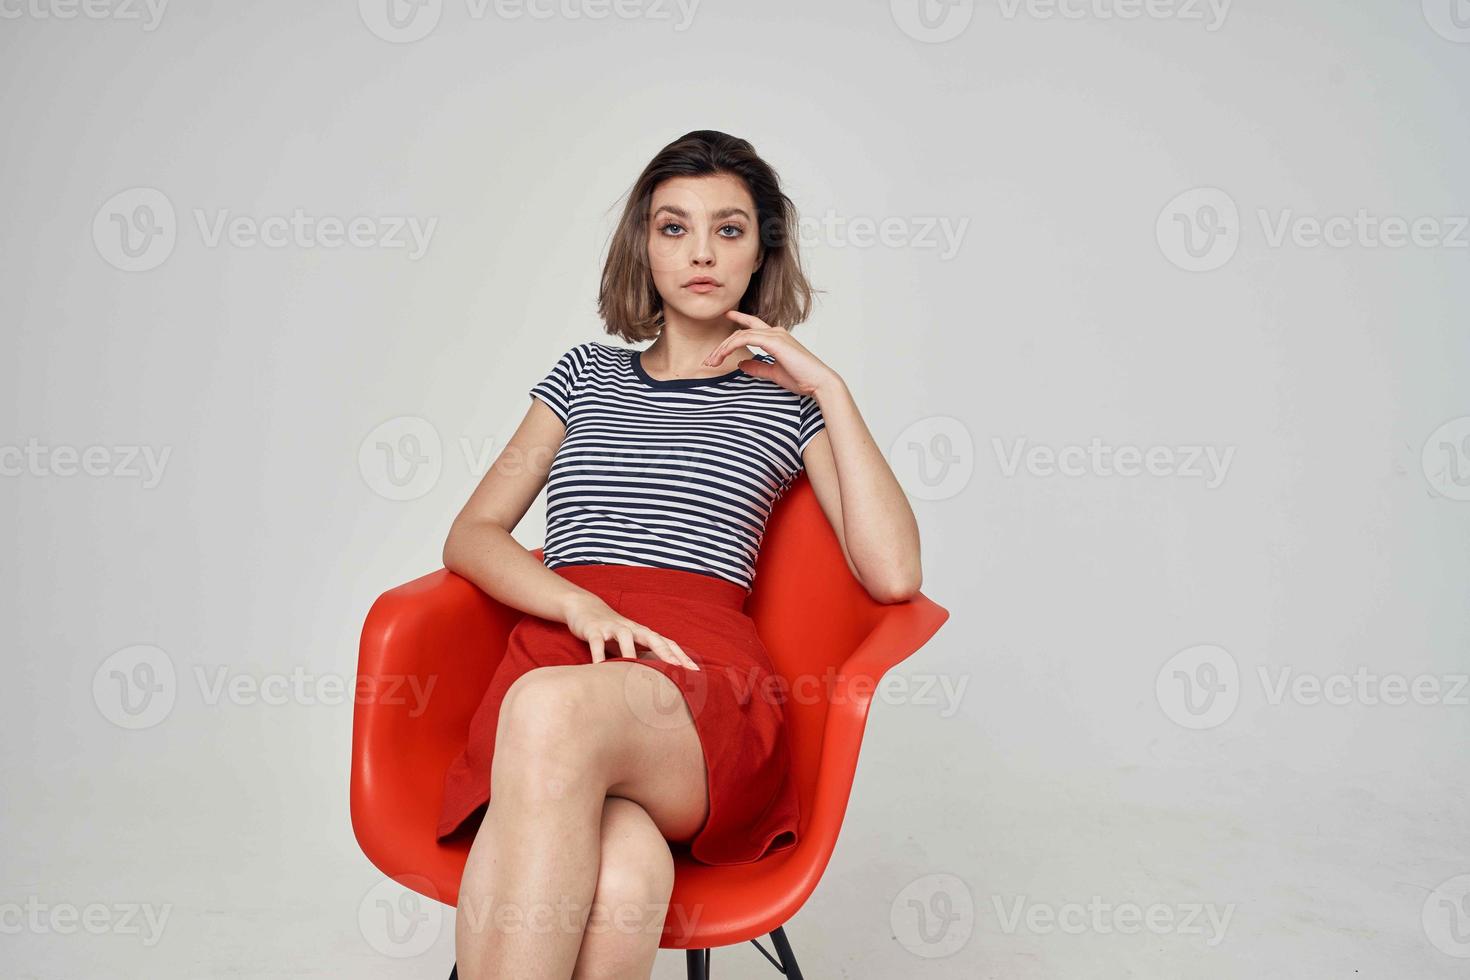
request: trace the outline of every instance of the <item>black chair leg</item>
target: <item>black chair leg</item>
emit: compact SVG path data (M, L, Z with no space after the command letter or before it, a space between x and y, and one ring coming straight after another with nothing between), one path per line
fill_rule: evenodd
M790 980L802 980L802 975L784 931L784 927L778 927L769 934L777 953L777 957L773 957L757 940L752 939L751 943L782 975Z
M783 974L790 980L804 980L790 945L784 932L784 927L777 927L770 935L780 961L780 968Z

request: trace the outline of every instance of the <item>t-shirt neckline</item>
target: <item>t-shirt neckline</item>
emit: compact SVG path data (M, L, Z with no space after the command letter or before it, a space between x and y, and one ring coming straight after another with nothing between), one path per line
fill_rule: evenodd
M649 375L641 364L641 350L634 350L630 359L633 371L640 380L651 387L665 389L680 389L715 384L742 376L747 373L738 368L724 374L709 377L659 380Z

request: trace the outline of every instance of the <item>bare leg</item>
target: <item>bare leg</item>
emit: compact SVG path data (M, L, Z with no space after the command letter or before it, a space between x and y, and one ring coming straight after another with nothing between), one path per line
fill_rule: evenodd
M609 794L639 803L666 840L688 839L708 817L707 777L699 738L675 685L656 670L631 662L537 667L515 681L501 705L492 773L491 801L472 847L462 881L455 940L460 976L466 980L569 978L576 966L599 877L603 813Z
M646 980L651 976L674 879L674 862L669 846L648 813L638 803L611 795L604 806L601 839L601 857L593 909L584 936L572 980Z

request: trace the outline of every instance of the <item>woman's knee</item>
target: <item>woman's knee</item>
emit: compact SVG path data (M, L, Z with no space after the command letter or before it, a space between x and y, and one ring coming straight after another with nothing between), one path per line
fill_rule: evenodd
M668 843L647 811L636 802L619 797L607 797L602 820L599 872L594 902L604 906L604 913L613 917L614 925L620 916L626 921L637 918L643 927L663 923L661 912L672 892L675 879L674 859Z
M649 976L660 944L674 878L672 855L651 818L637 803L620 797L607 797L604 804L598 880L572 980L612 976Z
M534 668L513 681L503 698L498 719L492 777L497 784L516 783L548 799L561 799L575 787L590 789L606 766L606 753L587 721L594 713L597 695L587 680L578 675L576 667L560 665Z

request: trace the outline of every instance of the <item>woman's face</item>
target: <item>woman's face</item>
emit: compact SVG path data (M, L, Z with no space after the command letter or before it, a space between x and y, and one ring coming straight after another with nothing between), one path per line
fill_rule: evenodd
M651 203L647 249L654 284L663 301L666 319L672 310L692 321L725 321L724 312L736 308L761 260L755 203L741 179L722 174L705 176L668 178L656 187ZM693 282L698 278L713 280L713 284Z

